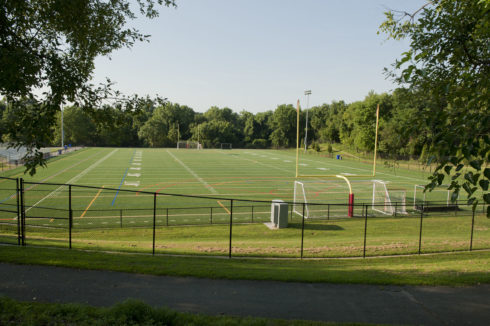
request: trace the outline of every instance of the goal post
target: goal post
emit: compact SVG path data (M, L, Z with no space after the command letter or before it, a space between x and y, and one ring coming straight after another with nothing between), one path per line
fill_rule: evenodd
M303 203L305 206L304 213L306 218L350 218L364 214L362 208L368 206L372 208L371 214L378 215L386 215L407 214L406 197L406 191L403 189L391 189L387 186L387 182L380 180L350 178L337 176L336 178L330 178L316 179L306 178L294 181L294 194L293 213L302 216L303 212Z
M354 197L357 188L361 199L365 202L371 198L365 194L370 191L371 181L350 180L343 176L337 176L332 178L328 177L320 179L313 179L309 178L294 181L294 194L293 212L298 215L303 216L303 203L304 207L305 218L325 218L354 217L355 210Z
M296 109L297 113L296 124L296 152L295 175L296 178L302 178L315 177L319 178L326 177L335 177L338 172L333 172L336 174L319 174L303 173L300 170L300 166L306 166L307 164L300 163L300 154L299 156L300 148L300 128L301 128L299 123L300 119L300 102L298 99ZM357 177L366 178L374 178L376 175L376 162L378 143L379 116L380 105L377 103L376 112L375 136L374 141L375 146L374 149L374 154L372 164L372 171L370 174L367 168L366 170L367 174L358 174ZM337 156L341 159L340 155Z
M419 211L426 211L430 210L437 211L442 211L458 209L458 197L455 202L451 202L451 190L448 190L449 185L441 185L436 187L431 191L425 191L425 185L415 185L414 188L413 209Z
M198 142L196 141L192 141L188 140L186 141L178 141L177 144L177 149L202 149L202 145Z
M406 191L402 189L387 189L388 182L380 180L373 180L372 210L386 215L407 214L406 207Z
M232 148L232 144L230 143L221 143L220 145L222 150L231 150Z

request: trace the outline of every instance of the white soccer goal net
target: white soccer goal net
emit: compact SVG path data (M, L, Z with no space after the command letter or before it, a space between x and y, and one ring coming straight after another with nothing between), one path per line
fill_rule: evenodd
M425 187L424 185L414 185L414 198L413 202L414 204L413 209L419 211L423 210L427 210L431 208L435 210L439 209L443 210L455 208L458 206L457 202L459 198L456 198L455 202L451 202L451 191L448 189L449 185L442 185L435 188L431 191L424 191Z
M178 141L177 144L177 149L202 149L202 145L199 142L195 141Z
M232 144L230 143L221 143L221 147L222 151L224 149L231 150L232 148Z
M388 189L387 182L380 180L373 180L373 184L372 203L372 209L373 211L388 215L407 214L406 207L406 193L404 190Z
M305 179L294 181L294 196L293 213L303 217L303 205L305 218L345 218L349 216L349 195L350 191L349 186L346 181L334 177L330 179ZM372 180L350 180L351 185L355 196L355 202L360 204L353 204L353 216L362 216L363 204L367 205L371 203L372 189Z

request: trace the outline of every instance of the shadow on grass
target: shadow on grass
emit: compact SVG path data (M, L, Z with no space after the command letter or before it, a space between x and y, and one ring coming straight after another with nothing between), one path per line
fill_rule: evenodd
M326 224L306 223L305 221L304 229L307 230L315 230L336 231L340 231L345 229L340 226L332 224ZM288 227L290 228L297 229L302 229L302 224L300 223L289 223Z

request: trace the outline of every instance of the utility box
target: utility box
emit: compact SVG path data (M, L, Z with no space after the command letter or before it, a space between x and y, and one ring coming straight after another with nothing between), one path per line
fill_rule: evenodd
M282 228L287 228L288 226L288 203L287 203L282 200L273 200L271 206L271 223L273 227L278 229Z

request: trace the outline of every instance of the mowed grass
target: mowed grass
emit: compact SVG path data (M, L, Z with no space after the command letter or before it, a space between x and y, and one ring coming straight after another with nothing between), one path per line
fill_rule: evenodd
M0 252L0 261L18 264L35 264L86 269L106 270L157 275L184 276L219 279L269 280L295 282L312 282L401 285L472 285L490 283L490 251L464 252L445 254L434 254L418 256L405 256L362 259L358 258L321 260L261 259L231 259L196 257L158 256L135 254L115 254L100 252L48 248L3 246Z
M277 199L292 201L295 177L295 153L291 151L259 150L202 150L91 148L70 154L50 162L32 178L21 174L26 183L27 244L68 246L68 207L73 211L72 244L74 248L140 252L151 252L153 248L153 224L155 223L155 252L170 254L229 255L230 233L229 223L232 211L234 224L232 232L232 254L236 256L285 257L299 257L301 253L301 217L290 212L290 227L282 230L270 230L262 224L270 219L270 205L262 202ZM422 252L466 250L470 247L472 218L467 211L433 214L423 217L421 230L419 212L395 217L376 214L369 206L366 234L366 256L418 253L419 244ZM361 216L362 205L356 208L356 219L306 220L303 244L303 257L347 257L363 255L365 221ZM360 162L301 155L300 174L334 174L367 175L372 172L372 165ZM1 211L0 241L16 243L15 181L0 180L0 203L11 212ZM396 173L382 167L377 167L377 179L389 180L390 187L405 190L409 203L415 184L424 184L426 175L398 169ZM346 203L348 190L343 181L336 178L326 178L325 188L312 195L334 203ZM472 247L476 249L490 248L490 222L479 212L475 217ZM361 184L353 181L357 204L371 204L372 188L361 189ZM92 186L97 188L59 186L63 183ZM19 175L21 170L8 172L12 176ZM200 196L190 198L167 194ZM346 216L347 206L339 208Z

